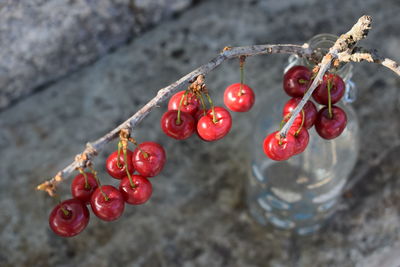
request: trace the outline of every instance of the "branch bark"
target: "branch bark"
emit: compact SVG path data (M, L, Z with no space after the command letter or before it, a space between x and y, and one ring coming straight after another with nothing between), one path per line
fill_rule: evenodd
M394 61L394 60L380 56L377 50L375 49L367 49L363 47L355 47L352 54L347 54L342 56L341 58L342 62L358 62L367 61L367 62L380 64L386 67L396 73L396 74L400 76L400 68L399 64Z

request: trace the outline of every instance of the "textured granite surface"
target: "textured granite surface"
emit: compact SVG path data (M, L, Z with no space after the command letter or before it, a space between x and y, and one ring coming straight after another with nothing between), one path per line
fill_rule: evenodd
M4 108L14 101L51 82L95 60L108 52L112 49L120 46L150 26L156 24L164 18L169 17L186 8L191 4L191 0L75 0L71 1L49 0L32 0L28 1L14 0L0 1L0 109Z
M201 3L173 21L167 22L148 32L129 45L103 58L94 64L63 79L0 113L0 266L344 266L400 266L400 168L398 162L400 154L400 122L397 115L400 111L400 79L384 68L366 63L356 66L354 80L359 88L359 96L355 105L361 124L361 151L359 160L351 178L362 178L346 196L337 214L321 232L307 238L290 237L274 234L272 230L260 227L248 215L244 199L244 184L249 156L247 142L252 131L254 112L234 115L233 129L225 139L214 143L205 143L195 138L180 142L165 138L159 127L159 119L166 105L159 108L144 121L134 134L140 141L153 140L164 144L168 154L168 162L162 174L153 180L154 191L152 199L144 206L128 207L120 220L110 223L102 222L93 216L87 229L79 236L68 239L57 238L48 228L48 215L55 202L41 192L34 191L34 186L70 162L88 140L93 140L110 130L155 95L156 91L211 58L224 46L269 43L302 43L317 33L326 32L338 34L348 29L360 15L367 13L374 17L374 26L365 45L378 48L385 55L399 61L398 45L400 40L400 3L396 0L382 0L330 1L305 0L295 1L263 1L221 0ZM281 90L282 72L287 56L273 55L248 59L246 70L248 83L256 90L258 107L275 90ZM206 78L217 103L222 101L223 88L238 78L237 61L225 64ZM103 163L108 153L115 149L114 143L96 161L103 182L115 184L104 172ZM65 182L59 190L63 198L69 197L69 183Z

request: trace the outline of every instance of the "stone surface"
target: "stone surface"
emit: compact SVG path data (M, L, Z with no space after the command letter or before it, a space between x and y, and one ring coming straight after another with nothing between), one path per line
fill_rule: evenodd
M249 157L247 144L256 113L234 114L234 123L231 133L223 140L213 143L206 143L194 138L180 142L166 138L160 130L159 119L166 105L153 112L134 133L138 140L153 140L164 144L168 154L168 162L161 176L152 179L154 190L152 199L146 205L135 207L129 206L120 220L110 223L101 222L93 216L87 229L79 236L68 239L57 238L47 227L47 217L55 202L44 194L33 190L38 183L53 175L72 160L88 140L96 139L124 120L164 87L211 58L226 45L242 45L259 43L302 43L317 33L328 32L338 34L346 30L364 13L374 16L374 26L365 45L378 48L382 54L399 61L398 46L400 39L399 22L400 4L395 0L385 1L385 8L379 0L333 1L306 0L285 2L263 1L221 0L201 3L174 21L167 22L148 32L129 45L103 58L91 66L69 76L0 113L0 266L308 266L398 266L400 261L398 254L400 239L400 168L398 162L400 154L400 122L397 115L400 110L399 77L381 67L366 63L356 66L354 80L359 88L359 97L355 105L361 124L361 154L351 178L363 178L346 197L339 211L322 231L308 238L286 237L257 225L247 213L244 197L244 185ZM255 88L257 96L256 108L275 90L281 90L282 71L288 57L279 55L249 58L246 67L246 80ZM207 77L208 84L216 103L221 105L224 86L238 79L238 61L226 63ZM116 180L106 177L103 164L108 153L115 149L114 142L96 161L103 183L116 184ZM62 198L69 198L69 181L59 188Z
M150 26L186 8L191 4L191 0L94 0L75 0L71 1L47 0L35 0L29 1L14 0L0 2L0 109L7 107L10 103L40 87L93 61L132 38Z

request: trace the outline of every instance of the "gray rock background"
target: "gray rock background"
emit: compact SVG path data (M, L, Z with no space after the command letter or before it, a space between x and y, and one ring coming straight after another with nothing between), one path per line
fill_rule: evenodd
M399 78L382 67L365 63L356 66L354 79L361 92L355 105L361 124L361 154L350 179L361 178L352 191L347 193L339 211L322 231L308 238L288 237L276 234L273 230L260 227L248 215L244 199L244 181L247 175L248 148L247 143L253 128L254 111L247 114L234 114L234 125L230 134L223 140L213 143L205 143L195 138L180 142L166 138L159 128L159 118L165 109L165 105L153 112L134 133L139 140L153 140L163 144L168 154L168 162L162 174L153 180L154 191L152 199L144 206L128 207L120 220L110 223L102 222L93 216L87 229L77 237L65 239L56 236L48 229L48 215L55 202L41 192L34 191L34 187L70 162L88 140L93 140L104 134L134 112L155 95L158 90L211 58L225 46L267 43L302 43L314 35L323 32L339 34L346 30L363 14L371 14L374 19L373 29L364 44L378 49L385 55L399 61L398 45L400 38L400 3L395 0L318 1L314 0L280 1L260 1L223 0L203 2L176 19L162 24L97 62L62 79L0 113L0 266L367 266L399 266L400 230L400 168L398 162L400 151L400 122L397 115L400 111ZM258 108L273 90L281 90L282 71L288 57L279 55L250 57L246 66L247 80L256 90ZM223 88L238 79L237 61L226 63L207 77L208 84L217 103L222 104ZM113 184L117 182L105 176L103 164L108 153L115 149L114 143L96 161L103 182ZM69 198L69 183L65 182L59 190L63 198Z
M112 49L120 46L130 39L135 37L144 30L166 18L171 16L185 9L191 4L192 0L73 0L69 1L51 0L34 0L30 1L14 0L0 1L0 110L6 107L21 97L27 95L36 89L40 89L59 78L95 60L108 52Z

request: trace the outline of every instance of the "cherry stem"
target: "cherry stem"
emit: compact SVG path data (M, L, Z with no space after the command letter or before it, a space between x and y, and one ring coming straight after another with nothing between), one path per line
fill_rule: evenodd
M61 205L60 208L63 213L65 216L69 216L70 214L70 212Z
M278 142L279 146L283 145L282 144L282 138L284 138L286 137L279 134L278 135L278 139L279 137Z
M135 139L131 138L128 139L128 140L135 145L137 149L141 152L144 158L147 159L149 156L149 154L141 149Z
M117 167L121 169L122 167L120 160L120 157L122 145L121 141L118 142L117 158Z
M131 175L129 172L128 168L127 165L128 167L127 161L128 163L127 158L127 149L125 145L123 148L123 153L125 165L125 169L131 186L133 188L137 187L136 186L133 182Z
M305 79L299 79L298 82L300 84L307 84L309 81Z
M69 211L62 206L61 200L58 194L55 194L54 197L60 206L61 211L63 212L64 216L69 216L70 212L71 211Z
M244 93L242 92L244 81L244 66L246 57L244 56L240 56L240 89L238 95L239 96L240 96Z
M100 190L105 200L105 201L109 201L109 197L106 195L102 189L102 187L100 181L100 180L97 175L97 171L96 171L92 168L93 167L89 165L88 167L92 173L95 178L95 179L97 183L98 187Z
M91 188L88 182L88 178L86 173L84 172L82 168L77 169L79 170L80 174L84 176L85 182L85 189L89 189Z
M213 123L216 124L218 122L216 118L214 107L214 105L211 98L207 92L206 95L205 93L207 99L210 104L212 110L213 116Z
M201 104L203 109L204 117L206 114L206 107L205 103L204 98L201 92L198 92L197 94L199 99L200 99Z
M328 97L328 107L329 117L331 120L333 116L332 111L331 95L332 83L331 79L329 79L327 83Z
M304 124L305 118L305 114L304 109L301 110L302 114L302 120L301 124L299 128L295 133L296 138L297 136L300 132L301 131Z
M182 96L179 104L177 117L176 122L177 125L180 125L181 123L181 119L180 117L181 113L181 109L183 102L184 99L187 95L189 91L190 90L186 90L184 94Z

